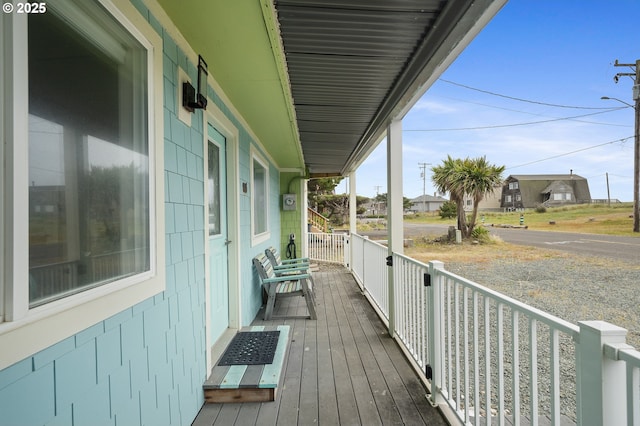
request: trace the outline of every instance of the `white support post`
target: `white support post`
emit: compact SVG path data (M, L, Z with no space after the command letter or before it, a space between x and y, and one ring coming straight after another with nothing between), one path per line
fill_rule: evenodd
M309 206L308 201L308 189L307 180L302 180L301 185L302 195L301 199L302 201L301 212L303 216L302 221L303 230L301 234L302 238L301 250L301 257L309 257L309 231L308 222L309 224L308 210Z
M351 260L354 259L352 246L353 247L351 235L357 234L357 203L356 180L356 172L354 171L348 175L349 181L349 231L350 231L348 247L345 247L345 259L346 257L346 251L349 250L349 270L352 270Z
M393 257L394 252L399 254L403 254L403 198L402 175L402 124L401 120L393 120L389 124L387 132L387 217L388 239L388 256ZM393 267L388 267L388 286L389 308L389 335L394 338L395 330L395 308L394 285L394 274Z
M432 372L430 401L433 406L445 403L445 400L441 393L443 376L442 373L442 349L444 345L442 334L442 329L443 325L441 321L443 301L442 299L443 283L443 278L440 272L444 270L444 263L439 261L431 261L429 264L429 273L431 281L427 306L424 307L428 310L427 314L429 330L427 342L428 356L427 364L431 367Z
M402 124L401 120L396 120L389 123L387 135L387 215L388 237L389 249L396 253L403 254L403 190L402 177L403 173L402 168Z
M349 184L349 230L351 234L357 233L357 205L356 182L356 173L355 171L348 174Z
M582 321L578 323L580 328L580 335L577 372L579 376L578 385L578 423L584 426L609 425L627 425L626 414L626 393L625 362L615 361L605 355L605 344L614 345L625 344L627 330L623 328L601 321Z

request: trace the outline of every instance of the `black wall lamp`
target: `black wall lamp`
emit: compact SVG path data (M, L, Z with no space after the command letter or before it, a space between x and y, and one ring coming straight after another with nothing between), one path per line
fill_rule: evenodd
M199 54L198 61L198 70L197 93L195 88L188 82L183 82L183 89L182 104L184 108L193 113L195 109L206 109L207 103L207 77L208 75L207 64Z

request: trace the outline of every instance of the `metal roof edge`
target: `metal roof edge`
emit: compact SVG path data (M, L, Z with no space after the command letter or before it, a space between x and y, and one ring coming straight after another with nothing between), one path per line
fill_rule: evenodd
M282 94L287 103L287 110L289 118L289 123L292 133L293 139L295 140L298 157L303 168L305 163L297 120L291 88L288 71L277 14L273 0L260 0L263 19L269 39L274 60L276 64L282 90Z

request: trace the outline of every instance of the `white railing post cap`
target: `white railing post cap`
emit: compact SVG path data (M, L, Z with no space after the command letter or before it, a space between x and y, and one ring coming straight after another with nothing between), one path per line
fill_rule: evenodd
M627 329L609 323L604 321L596 320L594 321L579 321L578 324L581 330L588 331L602 336L606 336L608 342L612 343L620 339L620 342L626 342Z
M442 261L432 260L434 261L430 261L429 264L430 268L441 270L444 270L444 264Z

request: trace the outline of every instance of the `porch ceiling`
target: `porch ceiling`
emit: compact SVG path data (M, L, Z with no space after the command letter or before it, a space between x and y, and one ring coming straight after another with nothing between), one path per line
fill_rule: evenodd
M315 176L345 174L355 169L378 144L385 132L390 119L401 118L460 52L504 4L505 0L272 0L213 1L191 0L157 0L194 49L208 61L210 72L281 168L306 167Z

